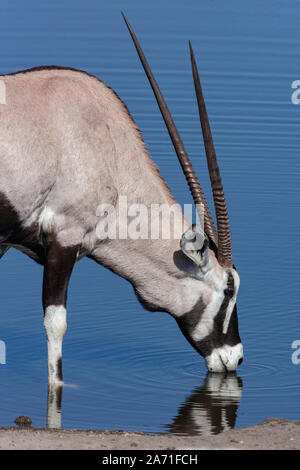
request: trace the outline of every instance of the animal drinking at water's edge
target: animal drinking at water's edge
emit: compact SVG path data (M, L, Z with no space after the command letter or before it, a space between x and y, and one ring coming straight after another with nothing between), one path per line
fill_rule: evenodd
M19 249L44 266L43 293L44 323L47 337L49 383L62 383L62 343L66 328L66 304L68 285L74 264L85 255L131 282L140 301L148 310L168 312L174 317L187 340L204 357L209 370L217 372L234 371L244 358L238 330L236 300L239 284L239 277L232 264L230 229L223 190L197 70L191 46L192 67L216 212L217 232L196 176L167 107L131 28L125 19L154 92L196 205L203 208L203 226L189 226L178 205L176 210L184 222L184 230L180 241L171 236L167 239L100 238L97 234L97 208L103 204L108 204L118 210L121 196L127 198L128 205L139 203L149 209L153 204L173 206L175 202L166 185L149 156L141 136L126 107L113 91L97 78L81 71L58 67L40 67L2 76L1 81L5 84L6 102L0 106L0 257L11 247Z

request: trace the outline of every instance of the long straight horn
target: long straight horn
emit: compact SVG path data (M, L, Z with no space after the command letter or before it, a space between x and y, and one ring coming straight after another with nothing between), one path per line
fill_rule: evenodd
M230 228L229 220L222 182L215 151L204 99L196 63L192 48L191 43L189 42L194 82L202 130L208 166L212 189L217 221L218 235L218 259L219 263L226 267L232 267L232 250Z
M196 207L202 203L204 206L204 229L206 234L217 244L217 236L213 221L202 190L199 183L182 141L160 90L141 48L134 32L124 14L122 13L124 19L132 38L138 54L144 69L154 93L160 110L163 117L176 152L184 174L188 184ZM199 214L200 219L201 221L200 212Z

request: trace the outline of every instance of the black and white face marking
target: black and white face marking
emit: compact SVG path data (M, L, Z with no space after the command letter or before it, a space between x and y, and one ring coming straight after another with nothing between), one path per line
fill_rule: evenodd
M218 372L235 371L238 366L243 360L243 349L238 330L238 323L236 305L236 297L239 285L239 278L235 270L233 269L227 271L227 282L222 292L214 292L207 306L201 298L192 310L177 319L178 324L186 338L191 344L205 359L208 370L212 372Z

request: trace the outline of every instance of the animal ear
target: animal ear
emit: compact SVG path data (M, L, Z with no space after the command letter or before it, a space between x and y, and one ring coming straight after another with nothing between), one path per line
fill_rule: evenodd
M181 248L185 255L189 257L198 267L202 268L208 263L209 259L208 249L209 243L208 239L202 228L197 225L193 224L182 236L180 243Z

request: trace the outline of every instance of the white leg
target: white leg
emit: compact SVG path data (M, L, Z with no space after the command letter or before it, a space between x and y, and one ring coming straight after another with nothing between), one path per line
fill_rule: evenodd
M66 318L66 310L64 306L60 305L60 306L51 305L45 308L44 325L46 330L48 349L48 376L49 384L51 383L62 384L62 341L67 327Z

